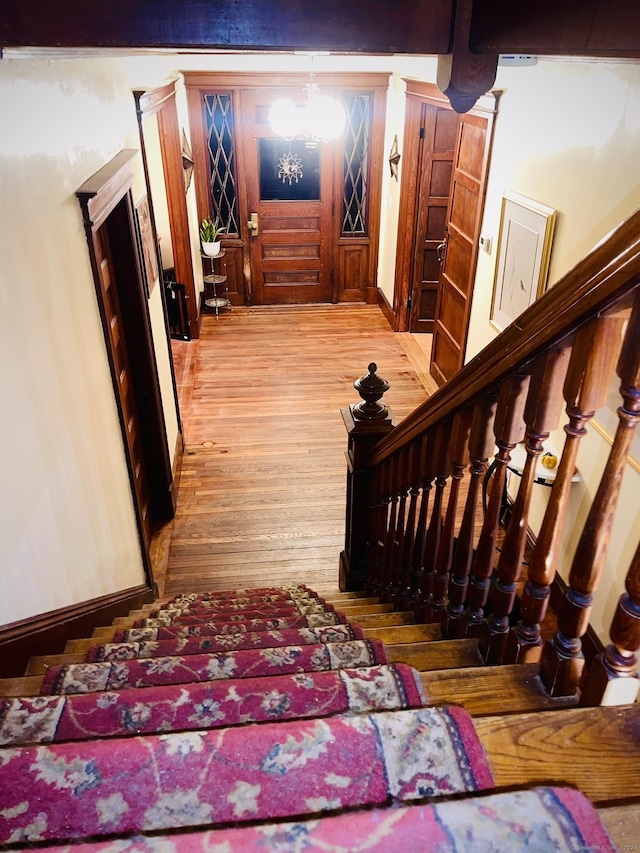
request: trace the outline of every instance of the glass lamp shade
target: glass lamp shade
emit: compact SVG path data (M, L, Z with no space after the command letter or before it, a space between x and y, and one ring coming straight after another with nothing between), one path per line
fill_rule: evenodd
M303 106L298 106L290 99L284 98L276 100L271 107L269 114L269 124L275 133L287 140L298 138L312 142L325 141L338 137L344 128L346 116L343 106L338 101L331 97L312 92Z
M300 121L297 114L299 109L291 99L285 98L281 98L276 100L272 105L269 112L269 123L272 129L277 135L287 139L294 139L297 134L300 125Z

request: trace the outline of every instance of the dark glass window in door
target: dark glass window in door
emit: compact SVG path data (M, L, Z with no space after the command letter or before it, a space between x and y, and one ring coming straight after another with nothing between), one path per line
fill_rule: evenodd
M345 130L343 165L343 206L341 236L357 236L366 234L368 226L368 180L372 98L370 94L345 94L345 106L347 114L347 126Z
M211 209L211 217L226 228L226 234L231 235L239 234L235 173L235 151L233 129L233 104L231 94L206 94L204 98L209 169Z
M320 166L319 147L309 150L301 140L286 141L281 139L259 138L260 201L307 201L320 199Z

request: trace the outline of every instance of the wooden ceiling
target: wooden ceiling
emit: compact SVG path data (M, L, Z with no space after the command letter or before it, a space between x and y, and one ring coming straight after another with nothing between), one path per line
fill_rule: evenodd
M281 51L312 50L370 54L423 54L440 56L438 83L462 112L493 84L499 54L568 55L594 57L640 58L640 3L635 0L531 0L527 4L517 0L301 0L90 0L2 0L0 19L0 48L14 47L228 49Z

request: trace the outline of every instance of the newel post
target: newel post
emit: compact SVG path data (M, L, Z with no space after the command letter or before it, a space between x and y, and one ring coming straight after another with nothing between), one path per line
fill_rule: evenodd
M368 367L369 373L353 383L363 401L340 410L348 433L347 463L346 516L345 548L340 555L339 586L342 591L364 590L367 578L372 512L370 490L370 471L368 464L372 447L394 427L390 411L380 400L389 387L389 382L376 375L377 365L371 362Z

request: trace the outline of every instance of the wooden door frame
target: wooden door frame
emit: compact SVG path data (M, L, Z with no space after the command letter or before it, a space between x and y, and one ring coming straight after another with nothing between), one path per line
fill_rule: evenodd
M153 114L157 116L160 146L165 186L176 281L185 286L189 332L191 338L198 338L200 319L194 275L188 214L184 181L184 170L182 160L182 148L175 96L176 80L150 90L135 90L133 94L136 104L151 216L155 225L148 174L148 168L142 130L142 118Z
M394 320L394 331L403 332L410 330L411 312L408 307L413 282L414 266L416 250L416 221L418 214L421 177L423 166L423 147L419 132L421 123L423 104L427 103L439 108L451 110L451 105L435 84L404 78L406 88L406 101L403 140L403 165L401 171L401 179L393 306Z
M394 320L394 331L409 331L411 318L408 306L413 280L413 269L416 251L416 218L418 213L420 180L423 162L419 132L423 104L427 103L443 109L452 109L448 99L440 91L435 84L404 78L406 86L406 109L405 113L403 162L400 197L393 308ZM472 266L474 279L477 261L477 250L480 234L488 174L487 166L491 145L489 143L484 171L484 184L480 214L477 218L474 237L475 249ZM497 98L495 109L477 106L467 114L493 118L497 108ZM469 318L467 313L464 341L466 345ZM473 294L472 289L469 298L470 305Z
M378 299L377 276L380 230L382 177L386 101L390 73L368 72L320 72L315 74L319 87L352 93L373 92L368 179L368 234L361 236L341 237L341 218L336 209L342 196L342 147L335 146L333 205L333 222L331 259L332 269L332 301L365 301L375 305ZM211 216L208 181L208 160L206 138L201 105L205 94L232 94L235 104L239 104L238 94L241 89L282 88L301 88L308 83L309 74L301 71L288 73L264 72L183 72L188 99L198 219ZM250 269L247 193L243 181L236 180L240 232L237 237L223 237L224 247L241 252L245 303L252 304ZM349 293L339 293L338 279L348 269L356 272L356 278L364 281L361 300ZM245 154L240 133L236 135L237 170L243 163Z
M150 509L156 522L173 517L172 472L147 297L145 290L140 241L132 192L133 176L130 160L138 154L137 150L124 149L76 190L82 213L98 305L123 441L145 575L150 588L154 586L152 564L149 547L144 530L142 511L135 488L134 462L128 449L125 418L120 399L114 356L107 324L107 313L103 299L96 250L97 231L108 222L109 217L124 200L126 207L126 228L119 228L111 247L113 255L126 256L128 320L136 333L126 335L123 342L129 353L129 361L135 360L145 384L142 393L134 392L142 426L142 444L150 480Z
M143 127L143 118L160 112L167 98L175 97L175 81L165 86L150 90L138 90L133 92L138 123L140 144L150 216L153 234L157 236L156 222ZM163 315L173 392L179 432L182 437L182 424L172 347L166 296L162 280L162 261L157 239L154 242L158 263L158 267L160 278L161 298L163 309ZM167 192L167 205L170 218L173 215ZM176 498L174 493L174 504Z

